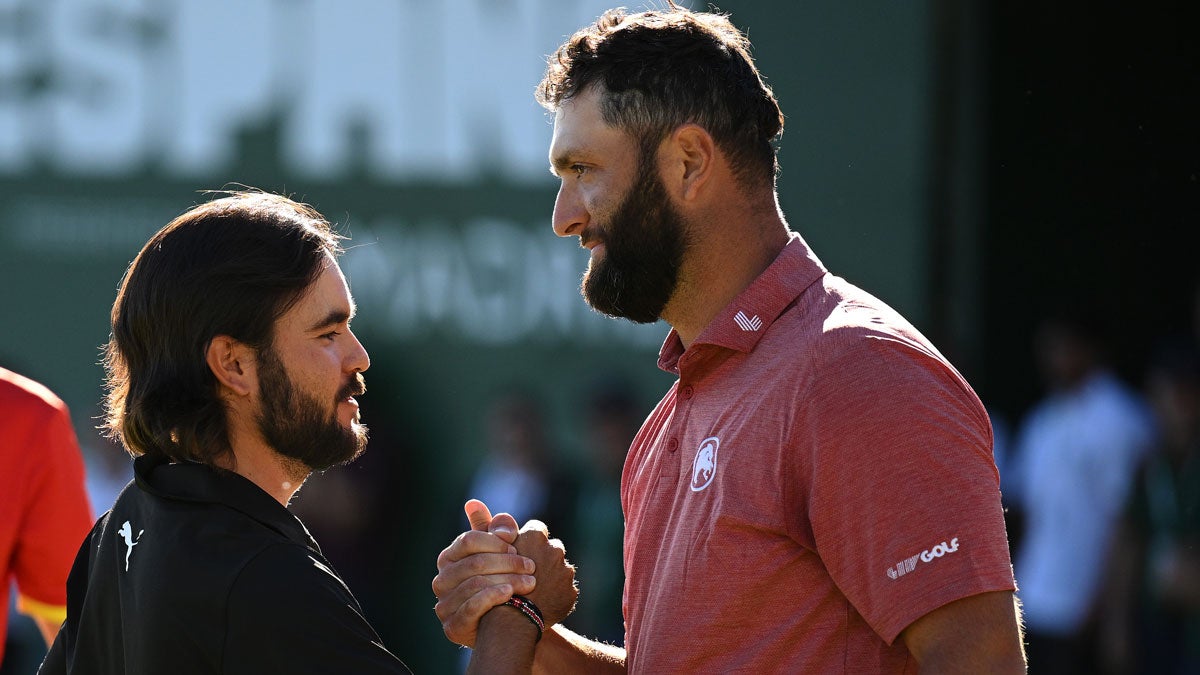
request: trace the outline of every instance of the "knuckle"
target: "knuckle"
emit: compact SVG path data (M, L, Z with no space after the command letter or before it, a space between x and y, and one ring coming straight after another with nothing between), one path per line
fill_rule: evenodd
M541 535L542 538L548 538L548 529L544 522L534 519L533 519L526 522L526 523L521 529L521 534L536 534Z
M467 571L475 575L477 575L486 571L487 561L480 556L473 556L464 561Z
M472 594L481 590L485 589L491 585L486 578L479 576L475 576L464 582L464 590Z

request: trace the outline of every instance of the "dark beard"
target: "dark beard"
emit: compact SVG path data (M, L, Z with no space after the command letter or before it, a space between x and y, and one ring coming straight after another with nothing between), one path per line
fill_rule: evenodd
M261 411L256 420L264 440L277 452L284 456L301 462L312 471L322 471L336 465L346 464L358 457L365 449L368 438L367 426L361 424L349 429L343 426L336 417L336 402L331 416L318 400L294 385L282 363L271 348L261 350L259 361L259 378L261 401ZM337 395L339 399L365 392L360 374Z
M635 181L607 223L603 223L599 236L604 248L602 257L591 265L583 279L581 291L586 301L596 310L608 316L628 319L636 323L653 323L659 319L663 310L675 291L687 241L683 218L670 202L657 170L655 150L642 150Z

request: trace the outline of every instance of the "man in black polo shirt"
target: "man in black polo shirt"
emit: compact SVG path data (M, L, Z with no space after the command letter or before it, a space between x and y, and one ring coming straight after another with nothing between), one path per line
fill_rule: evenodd
M279 196L244 191L203 204L176 218L148 242L128 269L112 311L112 332L105 359L109 388L106 427L135 457L135 479L97 523L78 554L68 581L68 618L41 668L42 673L395 673L409 670L383 646L353 597L302 524L284 508L310 473L354 460L368 442L354 396L362 394L369 357L349 327L355 308L337 261L340 238L314 209ZM541 621L560 621L571 608L538 602L543 594L532 586L535 567L545 594L573 586L573 571L541 531L522 532L506 555L528 557L527 571L488 602L502 602L516 591L513 608L480 629L518 637L481 641L475 664L495 673L530 664Z

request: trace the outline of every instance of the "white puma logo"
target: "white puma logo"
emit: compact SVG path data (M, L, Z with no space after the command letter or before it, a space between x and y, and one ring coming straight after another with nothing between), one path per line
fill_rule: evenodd
M125 570L128 571L129 567L129 561L132 550L132 548L140 542L140 538L144 531L139 529L138 536L138 540L135 540L132 534L132 527L129 521L125 521L122 525L118 533L124 540L127 547L125 559L126 565Z

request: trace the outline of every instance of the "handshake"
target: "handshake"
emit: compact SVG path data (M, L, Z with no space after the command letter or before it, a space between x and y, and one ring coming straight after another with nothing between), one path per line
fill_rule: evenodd
M562 541L550 538L545 524L536 520L529 521L518 531L516 520L506 512L493 516L483 501L471 500L464 506L472 529L460 535L437 557L438 572L431 585L438 600L435 609L448 640L467 647L475 647L481 622L488 623L497 612L511 613L506 622L525 613L515 624L536 626L539 640L543 630L561 622L573 611L578 595L574 568L566 559ZM515 596L521 596L534 607L527 610L520 598L509 606L504 606Z

